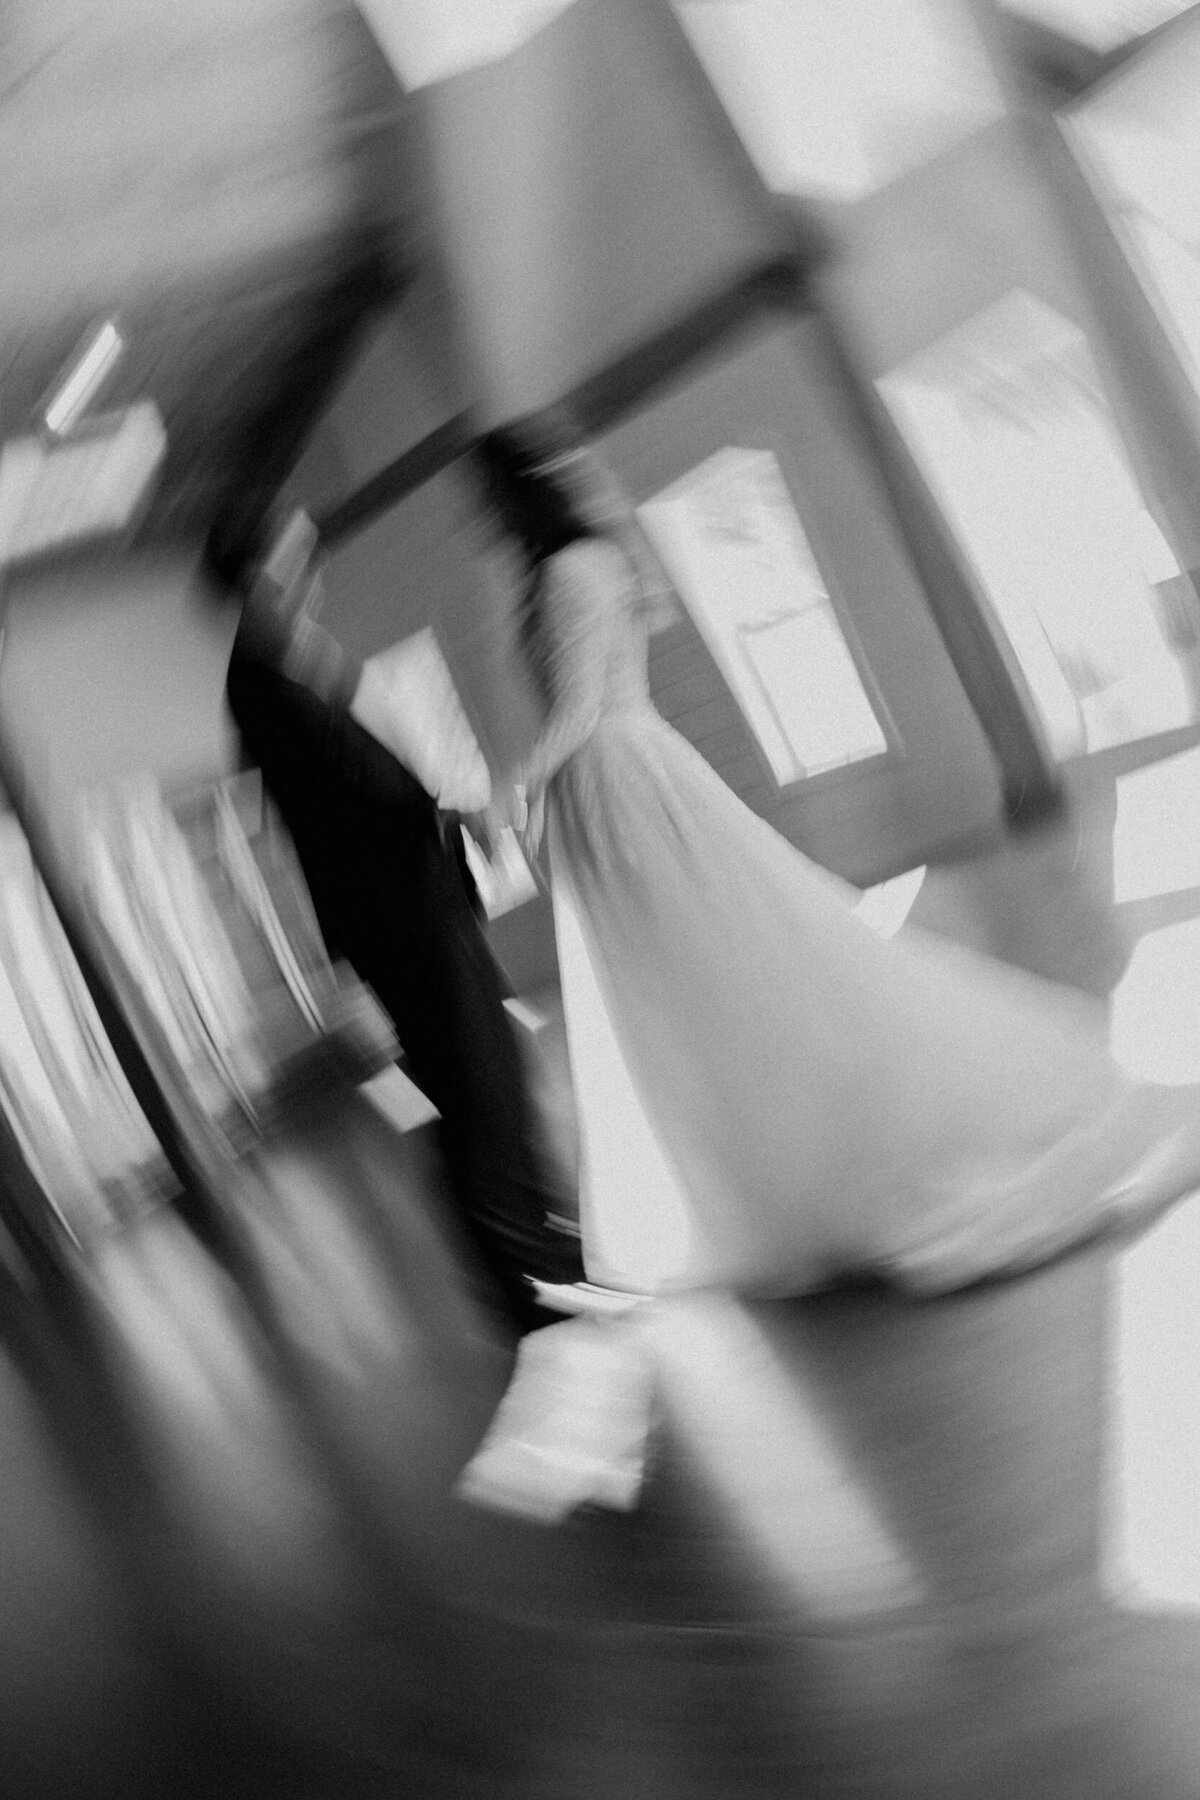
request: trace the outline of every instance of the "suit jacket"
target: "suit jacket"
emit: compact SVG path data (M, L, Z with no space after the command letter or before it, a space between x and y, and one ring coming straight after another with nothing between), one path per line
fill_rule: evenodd
M411 773L341 705L330 704L238 639L226 678L228 701L247 756L255 763L293 839L328 950L348 961L393 1018L411 1075L439 1110L449 1171L460 1203L491 1260L554 1280L577 1278L581 1270L577 1243L548 1229L546 1217L564 1207L534 1149L532 1112L516 1039L503 1003L505 986L480 924L457 831L446 832L436 803Z

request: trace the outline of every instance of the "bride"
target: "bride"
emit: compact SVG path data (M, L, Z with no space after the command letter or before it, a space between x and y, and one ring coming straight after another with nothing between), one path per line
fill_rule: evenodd
M625 1170L633 1203L652 1207L667 1180L690 1224L686 1263L631 1284L659 1291L719 1287L753 1295L799 1295L846 1276L879 1275L915 1292L944 1291L1033 1267L1099 1234L1132 1234L1200 1185L1200 1094L1134 1082L1117 1067L1071 992L912 929L884 942L854 915L857 893L813 864L747 808L655 710L647 686L647 613L655 597L653 566L630 509L591 453L550 420L491 431L476 449L488 496L522 563L521 646L547 709L543 727L495 815L538 838L543 811L556 910L577 922L588 968L627 1081L600 1096L578 1081L585 1165ZM573 964L563 972L568 1027L578 1006ZM653 1147L654 1176L628 1153L632 1143Z

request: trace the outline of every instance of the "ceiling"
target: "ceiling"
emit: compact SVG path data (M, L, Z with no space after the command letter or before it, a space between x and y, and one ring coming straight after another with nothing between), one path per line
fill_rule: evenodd
M233 533L279 482L358 330L403 282L412 215L401 93L354 6L345 0L5 0L0 16L0 352L0 427L18 433L86 329L100 316L120 315L130 348L104 404L148 395L164 414L170 445L165 472L141 532L151 539L193 537L222 517Z
M294 459L358 333L405 283L415 240L417 161L411 150L421 130L353 0L0 0L0 409L0 432L19 433L89 326L115 312L123 322L129 350L104 404L153 397L168 427L166 468L141 531L146 540L195 538L217 523L233 554ZM479 79L463 83L464 105L479 104ZM455 0L430 0L449 19Z

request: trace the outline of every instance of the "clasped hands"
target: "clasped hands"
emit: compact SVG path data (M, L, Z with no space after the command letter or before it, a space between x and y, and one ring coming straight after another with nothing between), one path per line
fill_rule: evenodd
M478 817L477 823L488 844L494 847L504 830L511 830L516 834L527 859L534 860L539 851L544 829L544 794L540 789L530 798L524 784L512 783L496 789L489 804Z

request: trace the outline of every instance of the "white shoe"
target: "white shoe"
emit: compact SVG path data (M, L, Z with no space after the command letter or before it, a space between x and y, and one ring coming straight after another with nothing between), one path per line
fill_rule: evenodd
M629 1311L653 1298L648 1294L608 1288L585 1281L566 1284L549 1283L534 1279L532 1284L540 1304L548 1310L567 1316L610 1316Z

